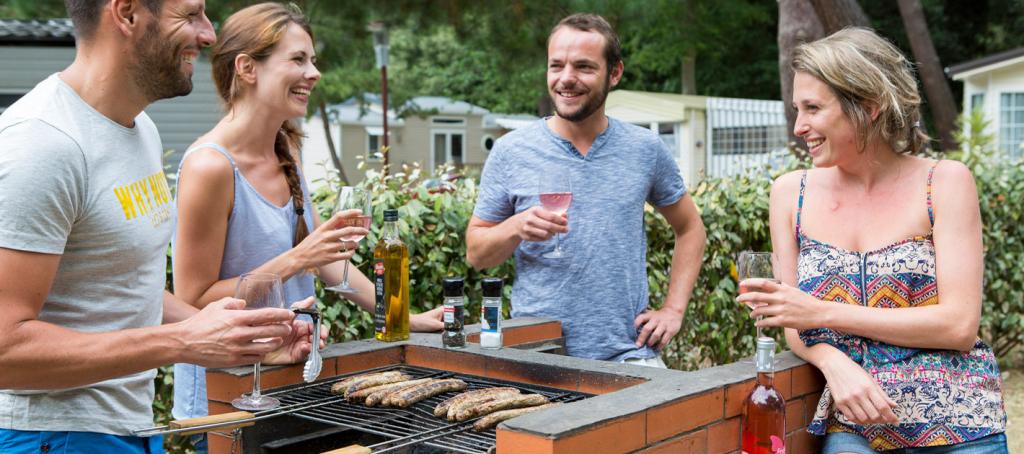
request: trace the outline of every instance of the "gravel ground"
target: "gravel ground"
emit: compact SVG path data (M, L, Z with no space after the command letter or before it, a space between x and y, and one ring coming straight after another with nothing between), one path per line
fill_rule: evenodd
M1004 383L1004 401L1008 415L1007 437L1008 437L1009 452L1014 453L1024 453L1024 369L1011 369L1003 373Z

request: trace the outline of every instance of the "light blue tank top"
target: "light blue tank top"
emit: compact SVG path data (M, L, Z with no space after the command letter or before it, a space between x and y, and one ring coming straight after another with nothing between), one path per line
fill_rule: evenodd
M219 152L229 160L234 173L234 198L232 210L229 216L225 245L219 276L221 280L239 276L258 267L292 248L296 215L291 198L282 208L267 200L246 180L233 159L224 147L214 143L204 143L187 151L179 164L178 174L180 183L181 166L192 152L198 149L209 148ZM205 368L190 364L176 364L174 368L174 403L172 414L177 419L200 417L208 414L205 374ZM295 275L283 283L286 305L314 295L314 279L312 274L304 272ZM304 200L304 217L309 231L313 230L312 213L314 209L300 169L299 174ZM172 252L174 249L174 240L172 236Z

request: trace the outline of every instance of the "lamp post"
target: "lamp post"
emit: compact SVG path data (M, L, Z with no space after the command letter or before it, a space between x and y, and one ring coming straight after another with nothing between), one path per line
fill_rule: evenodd
M389 150L388 117L388 102L387 71L389 44L387 28L383 22L377 21L369 23L368 31L372 32L377 67L381 70L381 98L383 113L383 140L381 149L383 162L382 169L382 175L388 175L389 171Z

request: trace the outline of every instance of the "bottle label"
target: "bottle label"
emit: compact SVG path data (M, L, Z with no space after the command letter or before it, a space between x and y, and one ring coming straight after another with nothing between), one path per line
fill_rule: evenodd
M487 305L482 306L481 327L481 331L495 333L500 332L500 323L501 317L500 310L500 306L496 305L491 306Z
M464 306L461 304L453 304L449 305L445 305L443 309L443 320L445 324L444 330L448 331L460 332L463 330L464 320Z
M375 305L374 324L376 332L382 334L386 333L386 306L385 283L385 268L383 259L378 259L374 261L373 275L373 279L375 290Z

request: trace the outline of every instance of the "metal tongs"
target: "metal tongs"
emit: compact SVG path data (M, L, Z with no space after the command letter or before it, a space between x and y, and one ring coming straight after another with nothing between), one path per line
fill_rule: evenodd
M321 323L321 317L319 312L315 308L309 309L301 309L297 308L292 311L297 314L305 314L310 316L313 320L312 345L311 351L303 368L303 378L306 383L312 382L321 374L323 361L319 350Z

